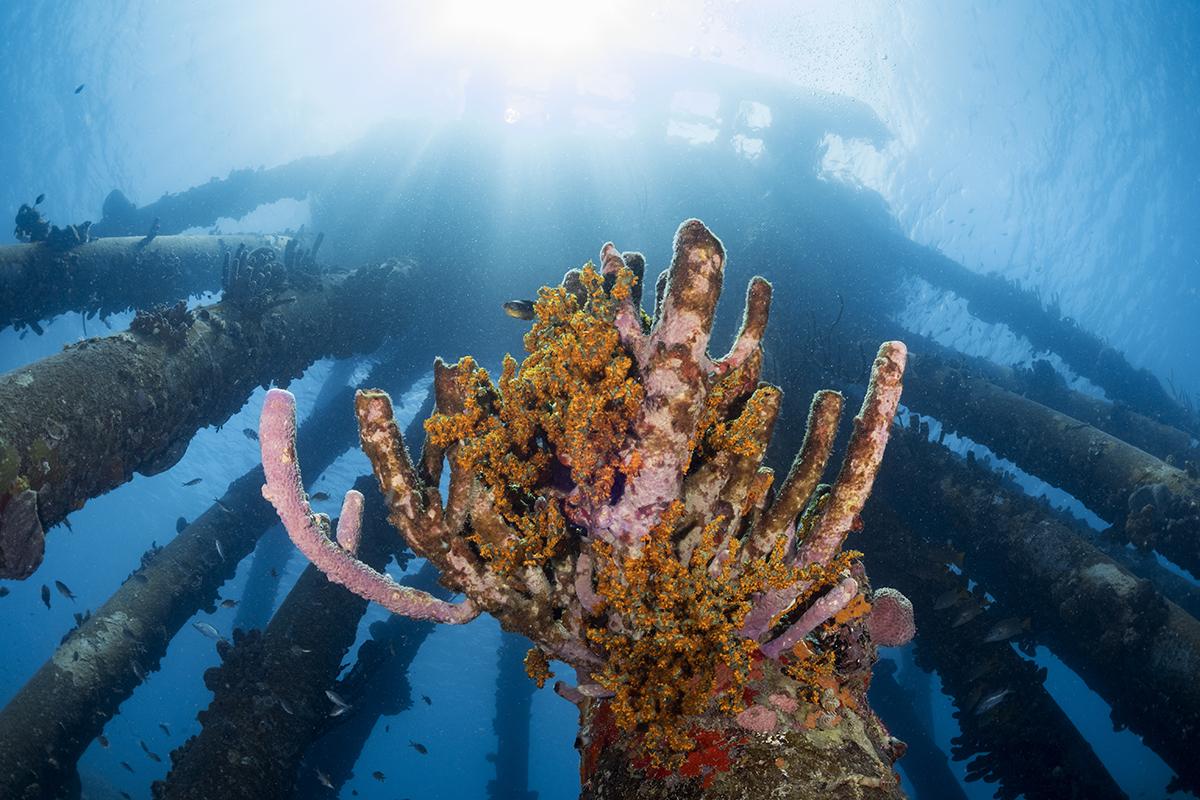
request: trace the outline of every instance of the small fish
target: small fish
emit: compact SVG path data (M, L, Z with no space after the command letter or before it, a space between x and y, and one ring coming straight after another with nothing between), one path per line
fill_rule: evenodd
M961 589L956 588L939 595L935 600L933 606L935 610L944 610L958 604L963 599L965 595Z
M424 701L426 705L432 705L432 702L428 695L422 695L421 697L423 701Z
M279 703L281 707L284 711L290 715L295 716L295 712L289 701L285 699L280 698Z
M337 706L341 708L349 708L350 706L341 696L331 690L326 690L325 693L329 700Z
M101 734L97 738L98 743L100 744L102 748L107 749L109 748L109 741L105 735Z
M169 727L167 723L160 722L158 725L163 732L166 736L170 736L171 732Z
M1028 628L1029 623L1028 619L1023 620L1016 617L1010 617L996 623L986 634L983 640L985 643L1000 642L1009 639Z
M418 742L410 740L410 746L414 748L417 752L423 755L428 754L428 750L426 746Z
M86 85L82 83L76 87L74 91L74 94L78 95L82 92Z
M346 713L350 710L349 707L343 707L339 706L334 709L329 715L331 718L340 716Z
M981 614L985 610L983 606L979 605L974 605L966 607L959 613L951 625L952 628L956 628L969 622Z
M381 771L377 770L372 772L372 777L378 781L383 783L386 779L386 775Z
M311 495L311 499L318 502L323 501L330 500L330 495L326 492L320 491Z
M241 432L249 439L253 441L258 441L259 437L258 432L251 428L246 428Z
M0 586L0 598L10 595L10 590L6 587Z
M131 773L134 773L134 769L129 763L125 761L121 761L120 763L122 767Z
M271 568L269 572L271 578L278 578L279 574L276 568Z
M45 198L45 194L43 193L38 195L35 201L34 206L39 205L43 202Z
M225 560L225 556L222 545L218 539L214 539L215 548L221 560L223 561Z
M67 585L61 581L55 580L55 586L59 593L65 597L73 601L76 600L76 597Z
M206 637L216 641L223 641L225 640L218 630L214 628L211 624L201 621L192 622L194 628Z
M146 676L143 669L137 661L131 661L131 666L132 670L140 682L145 682Z
M177 533L182 533L184 529L188 526L188 521L185 517L181 516L176 520L176 529Z
M328 774L319 770L315 770L318 782L323 786L327 788L333 789L334 787Z
M506 314L513 318L527 321L534 319L534 302L530 300L512 300L504 303L503 308Z
M139 743L144 752L149 753L151 752L144 740L139 740Z
M1011 689L1005 688L1005 689L994 691L983 698L976 706L973 713L978 716L986 713L1000 704L1006 697L1012 693Z
M51 609L50 598L50 592L48 586L42 584L41 591L41 598L47 609Z
M225 608L233 608L237 606L239 601L232 599L225 599L220 603L220 607Z
M198 484L202 481L202 477L196 477L181 484L185 487L189 487Z
M157 763L162 763L162 758L155 753L147 751L148 758Z
M220 499L214 498L213 501L220 509L227 513L233 514L231 509L223 503Z

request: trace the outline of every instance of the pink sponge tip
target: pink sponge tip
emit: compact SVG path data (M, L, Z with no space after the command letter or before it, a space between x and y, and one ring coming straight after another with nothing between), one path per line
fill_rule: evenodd
M911 641L916 631L912 604L902 593L895 589L884 587L875 590L871 600L872 608L866 621L873 641L879 646L896 647L903 646Z

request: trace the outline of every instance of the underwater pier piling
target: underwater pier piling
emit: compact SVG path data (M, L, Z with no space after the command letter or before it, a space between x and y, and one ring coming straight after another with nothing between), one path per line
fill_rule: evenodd
M223 258L243 247L251 251L264 247L282 250L290 240L283 236L242 235L220 236L199 235L147 236L95 239L68 249L58 249L43 242L0 246L0 329L11 325L28 326L70 311L104 315L169 302L198 293L220 289Z
M1149 582L1135 577L1064 523L1044 504L1006 485L999 477L981 465L965 462L911 429L893 431L885 467L876 486L875 498L892 508L908 527L932 536L949 535L955 547L967 553L963 569L1015 613L1031 619L1033 633L1112 707L1114 722L1131 728L1178 773L1181 786L1194 791L1200 788L1200 764L1194 756L1200 726L1200 682L1196 682L1196 665L1200 663L1200 622L1157 593Z
M918 360L906 390L905 403L919 413L930 413L948 428L969 436L1030 473L1066 491L1113 524L1124 537L1142 549L1153 549L1200 576L1200 483L1196 477L1094 427L944 363L926 359Z
M1044 303L1036 294L996 274L977 273L937 251L896 234L894 246L899 265L932 284L950 291L966 300L971 314L986 322L1002 324L1029 340L1035 351L1056 353L1076 372L1102 388L1109 397L1168 425L1196 434L1200 422L1171 397L1150 371L1133 367L1123 354Z
M305 157L276 167L237 169L224 178L211 180L179 192L165 194L157 200L138 207L119 190L112 190L103 203L101 219L91 226L91 236L118 237L144 234L159 219L161 234L177 234L190 228L211 226L222 218L239 218L264 204L287 198L303 199L315 185L337 171L341 160L337 155Z
M911 600L918 623L915 644L916 659L921 668L939 674L943 691L954 699L960 733L951 752L956 761L968 760L967 779L998 783L1001 798L1025 797L1031 800L1057 800L1065 797L1116 800L1126 797L1090 746L1043 686L1043 677L1038 668L1012 650L1009 637L988 643L987 636L999 620L998 614L985 612L958 625L960 618L969 616L981 599L966 592L967 576L953 574L946 566L945 546L932 545L912 532L893 512L880 501L865 508L862 548L870 575L902 592ZM960 600L948 608L939 608L938 599L961 591ZM990 697L995 706L983 708Z
M143 557L143 562L108 600L72 632L0 712L0 796L7 798L49 798L76 780L75 764L124 702L158 665L173 637L202 607L213 608L219 587L235 573L239 561L252 551L257 538L274 523L257 495L263 479L258 467L235 481L223 497L161 549ZM224 559L215 548L220 541ZM329 453L329 462L342 450Z
M318 772L326 777L336 793L352 778L367 742L382 720L395 716L412 707L414 700L407 674L424 642L435 627L435 623L394 615L385 620L373 622L370 626L371 637L359 647L354 665L337 685L342 697L354 706L354 713L339 718L337 724L326 727L308 749L296 779L294 800L327 800L330 790L322 784ZM447 601L452 594L438 583L438 570L426 561L416 573L405 578L404 584Z
M265 478L258 465L233 482L220 499L130 575L108 601L66 637L54 653L0 712L0 797L25 798L25 788L48 794L76 780L75 763L129 696L157 666L172 638L201 608L214 606L218 590L277 518L260 493ZM302 425L297 438L298 453L314 470L314 478L355 443L357 431L353 416L344 411L353 404L354 388L347 386L329 394ZM387 385L406 385L426 369L399 349L373 369L367 380ZM223 560L215 549L218 540L222 543Z
M905 742L907 749L898 764L911 783L916 797L937 797L946 800L968 800L965 791L950 768L950 757L933 738L933 714L929 704L930 694L926 692L914 695L909 686L902 686L897 679L894 663L881 659L873 673L870 695L872 704L881 717L886 719L890 730Z
M395 318L408 279L393 267L377 265L298 289L286 289L266 295L261 304L247 306L226 302L185 313L148 316L139 330L81 341L44 360L0 376L0 578L26 579L42 561L45 531L89 500L128 481L135 472L151 476L170 467L181 457L197 429L221 423L241 407L255 386L288 382L321 356L346 356L376 348L390 326L404 322Z
M524 659L532 643L515 634L503 633L498 653L498 669L496 685L496 708L492 726L497 738L497 751L488 758L495 766L495 777L487 783L487 800L537 800L537 793L529 789L530 734L532 698L536 687L526 674Z
M198 714L202 729L171 753L172 766L165 779L152 786L155 800L207 800L212 797L259 799L289 797L301 759L314 739L326 727L336 707L324 693L333 687L343 658L355 641L358 623L367 607L367 601L326 579L318 569L309 564L264 631L233 631L233 644L218 643L223 662L205 672L205 684L213 693L212 703ZM376 568L382 568L399 540L386 520L386 512L372 476L363 476L354 486L369 497L363 521L362 558Z
M203 729L171 753L172 768L164 780L152 785L156 800L205 800L214 796L258 800L291 798L300 763L315 740L331 726L331 713L337 710L324 692L334 687L341 662L355 640L360 620L367 609L367 601L329 580L310 563L263 631L234 631L232 646L221 643L222 664L205 672L205 684L214 694L212 703L198 714ZM403 542L387 520L387 512L373 475L365 475L353 487L365 497L360 556L372 568L381 570ZM425 416L419 411L406 432L419 442ZM429 570L417 575L419 584L433 583ZM431 392L421 411L433 407ZM408 662L391 666L406 671L415 647Z
M938 391L937 382L950 371L961 373L962 381L981 380L1010 393L1024 397L1102 431L1173 466L1185 465L1189 461L1200 462L1200 447L1192 434L1147 416L1125 404L1089 395L1069 387L1064 379L1046 359L1036 359L1030 369L1004 366L980 357L967 355L937 343L928 337L905 333L905 339L912 347L912 378L910 396L924 395Z

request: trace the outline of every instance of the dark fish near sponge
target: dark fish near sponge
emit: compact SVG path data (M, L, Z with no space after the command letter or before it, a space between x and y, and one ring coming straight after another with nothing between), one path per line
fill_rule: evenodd
M9 588L0 586L0 598L7 596L10 592Z
M246 428L241 432L249 439L254 441L258 441L259 439L258 433L252 428Z
M182 533L187 526L188 522L186 518L180 515L176 522L176 529L177 533Z
M969 622L981 614L985 610L983 606L979 605L974 605L963 609L957 616L951 625L951 628L956 628Z
M325 492L315 492L311 497L312 500L317 501L325 501L330 499L330 495Z
M1016 617L1010 617L995 623L982 640L986 643L999 642L1009 639L1028 628L1029 624L1029 619L1023 620Z
M981 715L986 713L1000 704L1006 697L1012 693L1011 689L1006 688L1001 690L995 691L989 694L979 701L974 710L974 715Z
M74 94L78 95L82 92L86 85L82 83L76 87L74 91Z
M410 740L410 746L414 748L417 752L423 755L428 754L428 750L426 746L418 742Z
M65 597L74 601L76 597L67 585L61 581L56 580L54 581L56 589Z
M939 595L935 600L933 606L934 610L944 610L957 604L967 595L961 589L956 588Z
M198 484L202 481L202 477L197 477L183 483L182 486L189 487Z
M503 306L505 313L514 318L524 320L532 320L534 317L534 302L530 300L512 300L504 303Z
M225 608L233 608L238 605L238 601L233 599L225 599L220 603L220 607Z
M47 609L51 609L50 598L50 591L47 585L42 585L41 590L41 598Z
M109 742L106 736L102 734L97 737L98 742L102 748L107 749L109 746Z
M165 735L170 736L171 732L169 726L165 723L160 722L158 725Z
M373 778L380 782L384 782L386 778L385 774L381 771L377 770L372 773Z
M428 695L422 695L422 699L426 704L427 705L432 705L432 702Z
M38 195L36 199L34 204L35 206L41 204L45 198L45 193Z
M131 773L134 773L134 769L129 763L125 761L121 761L120 763L122 767Z

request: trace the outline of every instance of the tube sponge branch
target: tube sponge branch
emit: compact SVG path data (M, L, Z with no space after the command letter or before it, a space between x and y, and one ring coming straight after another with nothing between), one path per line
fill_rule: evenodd
M598 269L590 263L539 292L522 364L507 356L497 382L468 356L452 365L434 362L435 412L426 422L426 447L416 463L409 457L385 392L365 389L355 397L362 444L388 503L391 521L416 553L438 566L444 586L467 597L453 605L400 586L355 558L352 527L331 538L327 519L313 514L304 495L294 449L295 401L286 391L269 392L260 426L267 496L300 550L332 579L397 613L459 624L485 611L534 642L525 666L539 686L551 677L550 660L564 661L577 673L577 685L555 684L560 694L580 705L584 796L743 797L788 785L790 797L847 784L863 797L900 796L891 764L904 747L889 736L865 702L875 652L870 632L871 588L855 552L841 549L870 493L899 400L907 350L901 342L883 343L837 479L832 486L818 484L832 450L843 402L837 392L821 391L813 400L805 443L780 487L763 461L782 402L780 389L758 381L772 288L762 277L750 281L741 328L727 356L713 360L707 350L727 255L721 242L698 220L688 220L676 232L672 263L659 279L653 319L640 309L643 257L604 245ZM362 499L350 492L341 518L353 526ZM437 490L446 464L450 469L446 498Z

